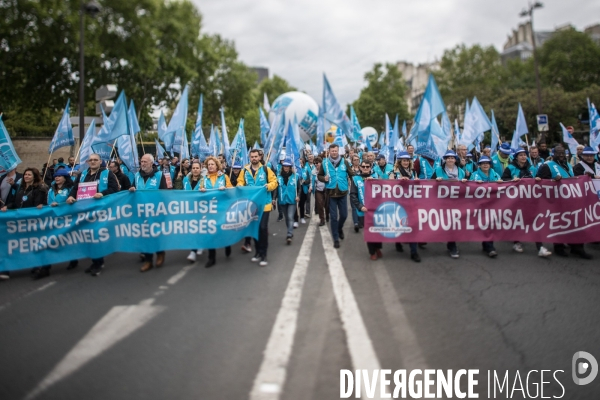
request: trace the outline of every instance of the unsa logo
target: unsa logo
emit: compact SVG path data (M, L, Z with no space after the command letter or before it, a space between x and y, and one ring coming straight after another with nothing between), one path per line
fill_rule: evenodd
M375 211L373 217L373 226L369 228L369 231L373 233L378 233L384 237L389 238L396 238L400 236L404 233L408 233L412 232L412 228L408 226L408 216L405 209L400 205L394 202L386 202L379 205L379 206Z
M247 199L241 199L232 204L226 212L226 223L221 226L222 230L240 230L245 228L253 221L258 220L258 208L255 203Z

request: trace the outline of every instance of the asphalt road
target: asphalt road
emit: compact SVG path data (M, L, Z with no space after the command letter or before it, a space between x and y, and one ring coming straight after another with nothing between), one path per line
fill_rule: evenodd
M362 236L353 232L350 219L346 224L346 238L338 251L334 250L326 227L318 228L315 220L296 229L293 244L285 245L285 226L271 215L268 266L259 267L236 246L230 259L219 249L216 267L205 269L206 253L193 265L186 260L187 251L168 252L165 266L140 274L138 254L116 254L106 258L106 269L97 279L83 273L87 260L74 271L65 271L66 264L54 265L51 277L32 282L28 270L13 274L11 280L0 284L0 399L128 399L340 399L340 369L391 369L479 370L477 392L480 398L494 398L488 391L488 370L502 378L508 370L508 385L496 398L532 398L542 378L539 370L551 370L544 377L544 396L588 400L600 396L600 378L585 386L575 385L571 376L573 353L586 350L600 360L600 245L587 246L595 260L587 261L576 258L538 258L534 243L526 243L524 254L513 253L511 243L497 243L498 259L488 259L477 243L459 243L461 255L457 261L447 256L445 244L431 243L420 251L423 261L418 264L409 259L408 246L399 254L391 244L384 244L382 260L370 261ZM517 375L522 379L523 391L519 391ZM466 391L466 379L459 386Z

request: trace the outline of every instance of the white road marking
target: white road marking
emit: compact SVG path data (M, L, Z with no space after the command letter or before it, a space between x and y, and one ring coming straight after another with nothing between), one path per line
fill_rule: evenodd
M0 311L1 311L11 306L14 301L18 301L19 300L24 299L32 295L40 292L56 284L58 282L54 281L51 281L42 286L27 293L23 295L18 297L11 302L5 303L4 305L0 306Z
M421 350L416 336L410 325L403 306L399 299L390 277L384 264L379 262L373 266L374 274L383 300L384 308L389 319L393 334L395 339L399 345L399 354L402 360L403 366L406 370L420 369L424 370L429 368Z
M170 278L167 282L170 285L174 285L186 275L190 270L194 268L193 264L185 267L179 272Z
M264 352L264 357L250 393L250 400L279 400L285 382L287 369L292 350L296 330L298 315L304 283L310 259L310 255L316 231L317 221L315 218L309 225L299 252L274 325Z
M381 366L376 354L371 340L363 320L353 292L347 278L336 249L334 248L330 233L326 225L320 231L327 263L331 277L336 301L340 314L343 328L345 332L349 351L352 363L355 370L367 370L370 374L375 370L380 370ZM376 391L374 399L379 399L379 391Z
M144 325L161 312L165 308L160 306L152 306L154 299L147 299L137 305L127 306L115 306L96 324L54 368L26 397L25 400L31 400L58 382L66 378L89 362Z

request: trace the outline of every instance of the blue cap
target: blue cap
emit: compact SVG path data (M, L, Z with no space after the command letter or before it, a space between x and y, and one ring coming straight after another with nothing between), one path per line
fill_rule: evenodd
M491 159L487 156L481 156L478 162L478 164L487 163L485 162L490 163L491 163Z
M592 148L593 147L588 146L584 147L582 154L585 155L595 155L598 153Z
M377 160L384 159L384 160L386 159L385 155L381 154L379 156L378 154Z
M400 159L412 159L408 152L402 151L397 153L397 158Z
M291 167L293 165L290 159L286 159L282 162L282 166L286 166Z
M239 162L235 162L233 166L231 167L234 169L241 169L242 167L242 166Z
M490 145L486 145L484 149L491 149L491 146Z
M514 154L515 156L521 153L523 153L527 154L527 151L525 149L521 148L520 148L516 150L515 149Z
M471 153L467 153L466 157L471 158L473 157L473 154Z
M68 171L64 168L61 168L55 171L53 176L55 177L60 176L67 177L70 175Z
M447 150L443 157L444 159L449 157L453 157L457 158L458 157L456 153L452 150Z
M500 147L499 151L506 155L510 155L512 152L511 148L509 143L505 142L506 143L502 143L502 144Z

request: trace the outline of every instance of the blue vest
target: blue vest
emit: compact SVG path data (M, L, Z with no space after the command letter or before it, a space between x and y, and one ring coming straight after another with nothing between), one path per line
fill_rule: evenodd
M420 169L419 176L420 179L431 179L432 176L435 171L435 169L437 162L434 162L434 166L431 166L427 160L425 158L421 157L419 160Z
M574 175L571 165L567 163L568 169L568 171L567 171L554 161L549 161L546 163L550 169L552 176L553 180L559 173L562 177L573 177Z
M329 182L326 183L326 189L335 189L337 186L340 191L344 192L348 190L348 174L345 160L342 158L335 169L329 158L326 158L323 162L325 175L327 175L330 177Z
M308 193L308 189L313 181L311 180L312 172L309 163L306 163L302 171L302 177L301 177L303 181L302 185L302 189L305 195L306 194Z
M515 166L511 163L512 164L509 164L507 168L510 170L512 179L513 178L520 178L521 171ZM535 177L537 172L536 168L532 166L531 165L528 169L531 174L531 177Z
M188 176L185 176L183 179L182 183L183 185L183 190L193 190L192 187L190 179L189 180ZM196 186L194 190L200 190L202 186L201 182L202 178L201 176L200 179Z
M360 176L356 176L356 175L352 177L352 178L357 188L358 195L359 199L359 202L364 205L365 203L365 192L364 181L362 177ZM356 209L357 215L360 216L364 216L364 212L358 209Z
M109 171L106 169L100 173L100 177L98 181L98 192L102 192L108 189L108 175ZM80 176L80 178L79 182L83 183L84 182L86 177L89 170L90 169L85 169Z
M435 171L436 177L437 178L441 178L444 180L449 180L448 176L446 173L444 168L440 165L438 166L437 166ZM459 167L457 167L458 176L458 180L461 180L465 178L465 172Z
M209 177L209 176L204 177L202 183L205 189L213 189L217 188L226 187L226 180L225 175L219 175L221 176L217 176L217 180L216 178L215 183L214 187L213 184Z
M47 203L49 205L55 202L58 203L62 203L66 202L66 201L69 196L71 190L70 188L66 188L64 187L61 189L56 193L55 194L54 187L51 187L48 192ZM54 183L51 185L54 186Z
M280 174L277 178L278 182L278 200L280 204L295 204L296 200L297 187L297 183L298 177L296 173L292 173L288 179L287 185L284 184L284 179Z
M472 173L471 178L470 176L470 181L474 181L493 182L497 181L501 179L500 175L497 174L493 168L490 168L490 169L487 176L479 169Z
M133 182L135 178L135 174L130 171L127 167L126 165L122 164L120 166L121 171L129 178L130 182Z
M255 186L262 187L268 184L268 173L265 171L266 167L261 165L254 176L252 174L249 166L245 167L243 171L246 186ZM270 193L266 191L264 196L263 207L272 202L272 197Z
M390 164L386 164L386 166L382 169L377 163L373 168L373 176L379 179L389 179L389 175L393 172L393 168Z
M474 167L474 162L471 160L467 160L464 167L460 167L460 166L458 167L462 169L466 172L473 173Z
M162 177L162 171L156 171L153 177L149 178L144 183L144 179L141 176L139 171L135 175L135 184L137 190L159 190Z
M498 175L502 176L504 169L503 165L499 158L498 153L496 153L491 157L492 163L492 168Z

